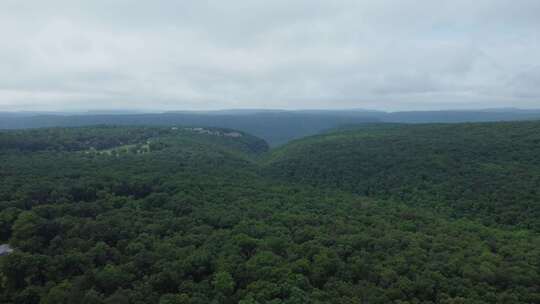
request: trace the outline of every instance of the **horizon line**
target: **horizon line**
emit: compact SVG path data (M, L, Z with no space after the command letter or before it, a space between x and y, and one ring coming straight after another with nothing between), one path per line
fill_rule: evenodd
M129 109L125 108L109 109L102 109L58 110L4 110L0 109L0 113L19 114L34 114L38 115L43 114L90 114L113 115L160 114L183 113L207 113L230 112L310 112L337 112L350 111L372 113L393 113L416 112L498 112L540 111L540 107L536 108L516 107L501 107L479 108L455 108L400 110L381 110L366 108L352 108L297 108L293 109L279 108L228 108L203 110L191 109L162 110L156 109Z

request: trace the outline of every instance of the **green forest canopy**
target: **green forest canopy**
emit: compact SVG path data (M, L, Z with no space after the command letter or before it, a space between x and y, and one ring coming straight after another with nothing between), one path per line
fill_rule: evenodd
M490 225L495 224L540 230L540 157L540 122L535 122L508 123L400 125L396 124L372 125L340 130L299 140L276 150L268 158L264 166L266 173L279 179L300 182L320 187L338 188L361 195L385 198L404 202L413 206L427 207L445 212L456 218L469 217Z
M336 131L300 140L270 152L265 142L247 134L225 129L114 127L59 128L0 132L0 241L16 248L12 254L0 257L0 303L378 303L540 303L540 243L538 213L540 122L443 125L373 125Z

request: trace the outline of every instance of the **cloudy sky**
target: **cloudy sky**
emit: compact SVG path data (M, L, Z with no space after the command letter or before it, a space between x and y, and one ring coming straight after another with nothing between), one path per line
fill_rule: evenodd
M119 109L154 110L247 108L365 108L387 110L452 109L509 107L540 108L540 1L536 0L355 0L230 0L186 1L170 0L137 1L119 0L0 0L0 110L52 110Z

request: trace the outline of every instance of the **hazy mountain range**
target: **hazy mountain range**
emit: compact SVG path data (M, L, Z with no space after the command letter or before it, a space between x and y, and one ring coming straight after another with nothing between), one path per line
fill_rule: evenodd
M51 127L63 127L97 125L128 125L201 126L230 128L244 131L265 139L272 146L283 144L291 140L318 133L325 130L345 125L380 122L405 123L447 123L529 120L540 119L540 110L529 110L509 108L502 109L462 110L385 112L361 109L327 110L297 110L293 111L283 110L240 109L212 111L184 111L153 113L145 113L127 110L101 110L81 112L0 112L0 129L17 129Z

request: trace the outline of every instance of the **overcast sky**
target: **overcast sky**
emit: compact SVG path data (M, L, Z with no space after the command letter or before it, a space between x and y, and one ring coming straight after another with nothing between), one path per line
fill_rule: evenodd
M0 110L55 110L122 109L154 110L248 108L363 108L389 110L452 109L509 107L540 108L540 0L369 0L276 0L270 1L248 0L182 0L129 1L125 0L0 0Z

